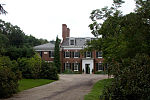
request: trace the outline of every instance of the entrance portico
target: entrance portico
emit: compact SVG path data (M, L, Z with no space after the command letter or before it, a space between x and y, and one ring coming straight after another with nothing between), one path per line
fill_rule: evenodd
M92 70L94 70L94 62L93 58L83 58L82 61L82 72L84 69L84 73L87 74L92 74Z

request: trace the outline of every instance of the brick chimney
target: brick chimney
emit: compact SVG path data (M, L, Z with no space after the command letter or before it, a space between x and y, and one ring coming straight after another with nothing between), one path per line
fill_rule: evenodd
M70 30L71 29L67 28L67 37L70 37Z
M64 41L66 38L66 37L70 37L70 29L66 27L68 26L66 24L62 24L62 37Z

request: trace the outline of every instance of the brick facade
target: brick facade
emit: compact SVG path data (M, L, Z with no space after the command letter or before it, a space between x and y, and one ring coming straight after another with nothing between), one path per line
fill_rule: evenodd
M87 40L89 41L89 39L91 40L92 38L78 38L70 37L70 29L66 27L68 26L66 24L62 24L62 38L63 38L60 48L61 48L60 55L61 67L61 71L63 72L68 69L74 71L78 71L82 73L83 69L84 71L84 73L88 73L88 70L90 74L97 71L101 70L105 70L105 69L102 65L104 59L102 57L100 52L96 52L95 50L91 52L87 52L82 54L80 51L84 49L86 44ZM46 47L51 45L53 44L46 44L46 45L38 46L34 48L38 48L37 50L39 53L41 55L42 59L46 61L51 62L55 59L54 58L50 56L51 49L53 47L52 51L53 50L54 52L54 46L50 46L52 47L49 49ZM44 48L48 50L45 51L42 49ZM38 51L40 48L41 51Z

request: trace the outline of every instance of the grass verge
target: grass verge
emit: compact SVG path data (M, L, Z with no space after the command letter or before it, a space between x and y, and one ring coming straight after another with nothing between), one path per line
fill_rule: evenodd
M28 89L39 86L44 85L49 83L54 82L54 80L42 79L23 79L19 81L19 91L27 90Z
M84 100L99 100L100 95L102 95L103 90L105 86L110 84L112 80L113 79L103 79L105 80L101 80L95 83L91 91L91 92L84 96Z

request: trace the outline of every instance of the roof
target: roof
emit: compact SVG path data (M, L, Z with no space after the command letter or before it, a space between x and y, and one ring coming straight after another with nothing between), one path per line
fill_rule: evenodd
M67 38L63 41L61 46L64 47L64 46L67 47L65 46L70 47L84 47L86 44L88 39L91 40L95 39L90 37L84 37L86 38L82 37L84 38L76 37L78 38L74 37L70 37L68 38ZM70 45L70 40L74 40L75 45L74 43L74 45Z
M50 43L45 43L47 44L40 45L33 47L36 51L44 51L45 50L46 51L50 50L54 50L55 46L54 44Z

